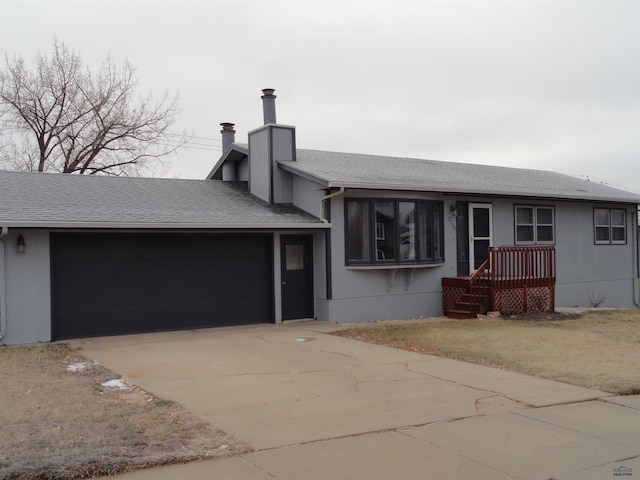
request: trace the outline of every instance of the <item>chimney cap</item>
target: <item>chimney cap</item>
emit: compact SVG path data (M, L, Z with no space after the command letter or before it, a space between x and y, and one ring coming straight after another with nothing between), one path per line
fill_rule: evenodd
M276 96L272 94L275 92L275 89L269 88L264 88L266 89L262 89L263 94L264 94L262 98L269 97L274 97Z
M224 128L222 128L221 133L230 132L235 132L234 128L235 124L233 123L227 122L223 122L219 124Z

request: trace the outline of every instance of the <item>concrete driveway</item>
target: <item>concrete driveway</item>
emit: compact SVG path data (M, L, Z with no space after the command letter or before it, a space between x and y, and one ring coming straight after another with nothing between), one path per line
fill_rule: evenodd
M337 326L314 322L293 323L90 339L71 342L84 355L121 374L127 380L163 398L177 401L205 420L250 444L256 451L235 458L159 468L119 476L124 480L189 478L194 479L393 479L516 479L597 480L618 478L623 466L640 478L640 397L615 397L596 391L481 366L362 343L326 334Z

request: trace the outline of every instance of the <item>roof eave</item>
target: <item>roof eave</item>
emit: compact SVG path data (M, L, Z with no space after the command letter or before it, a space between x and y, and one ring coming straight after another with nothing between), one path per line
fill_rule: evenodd
M295 167L295 165L290 165L297 163L294 161L289 161L277 161L279 167L288 172L305 179L321 185L324 187L330 187L331 182L328 180L309 173L302 171Z
M577 195L568 194L560 195L547 193L497 190L485 190L433 187L421 185L388 184L333 181L325 181L324 182L328 188L362 189L373 190L387 190L410 191L431 192L456 195L472 195L476 196L480 195L493 196L518 197L545 198L563 200L597 201L601 202L620 203L635 205L640 205L640 201L629 198L621 197L604 197L584 195ZM295 173L301 173L297 170Z
M62 228L67 229L71 228L76 229L174 229L197 230L217 230L254 229L267 230L298 229L322 229L331 228L331 224L322 222L278 223L164 223L160 222L154 223L128 222L67 222L45 221L41 222L35 221L4 221L0 220L0 225L10 228L46 228L53 229Z
M614 203L621 203L633 205L640 205L640 198L630 193L631 197L617 196L600 196L596 194L591 195L587 192L576 194L558 194L539 192L531 192L500 190L478 190L477 188L437 187L421 184L399 184L364 182L356 182L333 180L299 169L296 161L278 161L279 166L286 171L319 184L326 188L364 189L373 190L389 190L430 192L455 195L477 195L514 197L541 198L562 200L591 201Z

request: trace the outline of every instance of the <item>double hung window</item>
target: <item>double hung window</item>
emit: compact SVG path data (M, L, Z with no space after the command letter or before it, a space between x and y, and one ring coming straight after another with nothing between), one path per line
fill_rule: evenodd
M554 212L554 208L546 206L515 206L515 240L516 245L538 244L555 244Z
M443 227L442 202L421 200L387 199L346 199L346 265L367 265L403 263L410 264L443 262L444 258L443 243Z
M626 212L622 209L608 209L596 208L594 211L594 232L596 244L626 244Z

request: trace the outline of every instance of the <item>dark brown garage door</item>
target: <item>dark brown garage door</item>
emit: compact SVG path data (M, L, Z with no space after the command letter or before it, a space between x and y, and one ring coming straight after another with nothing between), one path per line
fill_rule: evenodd
M272 235L146 234L58 234L51 234L53 322L52 335L54 340L85 337L271 322L273 318L272 253Z

